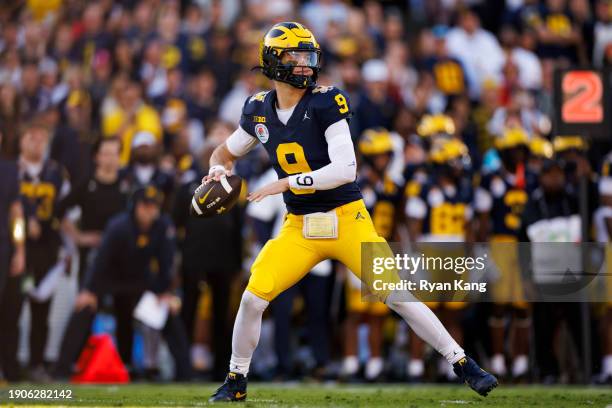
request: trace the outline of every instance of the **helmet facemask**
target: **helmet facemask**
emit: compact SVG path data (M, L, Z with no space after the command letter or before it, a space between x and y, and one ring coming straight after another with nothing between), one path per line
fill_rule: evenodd
M273 47L263 47L262 54L262 64L261 68L264 75L273 80L287 83L299 89L303 89L316 84L318 75L320 68L320 50L316 48L306 47L288 48L280 50ZM294 73L296 67L313 70L311 75L299 74Z

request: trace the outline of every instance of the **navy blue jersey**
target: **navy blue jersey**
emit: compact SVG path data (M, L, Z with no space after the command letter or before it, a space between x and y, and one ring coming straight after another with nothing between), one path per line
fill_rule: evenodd
M19 199L19 185L17 168L16 163L0 159L0 251L8 246L11 241L9 229L9 210L13 203Z
M162 293L168 290L171 282L172 274L172 266L175 250L175 231L173 223L167 215L162 214L153 224L148 231L144 231L139 228L132 212L125 211L116 215L110 219L104 231L102 240L93 263L86 273L84 287L97 294L106 293L130 293L139 292L149 289L156 293Z
M471 180L464 176L454 187L454 191L450 192L447 188L442 187L436 183L428 182L420 190L419 196L425 204L427 209L423 222L423 227L422 234L434 236L456 236L465 237L466 228L466 223L471 217L471 206L473 198L473 191Z
M491 197L491 202L490 217L492 225L492 233L496 235L507 235L518 236L520 228L522 214L530 194L534 191L537 186L537 178L534 174L529 172L525 174L525 186L519 187L513 177L505 176L500 169L483 177L479 186L486 191Z
M276 111L276 91L261 92L249 98L245 103L239 125L251 135L258 138L268 153L271 162L279 178L284 178L290 175L309 172L319 169L330 163L327 144L324 134L329 126L339 121L350 117L350 110L347 97L343 92L333 87L318 86L308 89L294 110L286 125L279 120ZM353 201L361 199L360 189L354 181L329 190L290 190L282 194L289 213L304 214L316 212L324 212Z
M52 160L47 160L44 163L40 172L36 177L32 177L28 172L23 169L20 172L20 194L26 218L34 217L40 223L42 231L39 241L47 241L48 239L59 242L59 228L60 224L57 215L57 205L61 197L63 185L68 179L67 172L56 162Z
M392 239L396 226L398 217L400 213L399 208L403 199L403 189L386 174L383 182L373 183L366 179L361 179L357 182L362 191L366 207L370 214L377 233L382 237L388 240Z

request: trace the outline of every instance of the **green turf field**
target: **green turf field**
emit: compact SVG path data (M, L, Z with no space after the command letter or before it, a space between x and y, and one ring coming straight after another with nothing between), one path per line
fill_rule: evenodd
M244 407L273 407L277 406L298 407L317 407L321 406L338 407L471 407L519 408L526 407L612 407L612 388L561 386L550 387L536 386L501 386L484 399L463 386L407 385L355 385L345 386L316 384L318 385L252 384L248 390L248 403L238 405ZM24 405L33 406L49 405L82 406L156 406L204 406L215 385L210 384L196 385L147 385L109 386L78 386L68 385L40 386L14 385L0 388L0 406ZM54 400L17 400L8 398L10 389L43 389L72 390L72 399Z

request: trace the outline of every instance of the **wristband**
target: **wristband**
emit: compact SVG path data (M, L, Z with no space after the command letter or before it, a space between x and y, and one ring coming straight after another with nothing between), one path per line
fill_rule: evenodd
M226 170L224 166L222 165L212 165L214 166L210 167L208 174L211 175L215 172L219 170L219 171L223 171L225 173Z

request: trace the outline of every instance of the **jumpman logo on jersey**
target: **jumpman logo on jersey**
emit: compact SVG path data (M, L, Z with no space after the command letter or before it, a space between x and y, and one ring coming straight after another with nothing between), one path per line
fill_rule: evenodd
M356 216L355 218L356 220L363 219L365 220L366 218L362 215L360 211L359 211Z
M308 116L308 112L307 110L304 114L303 121L307 119L311 120L309 119L312 119Z

